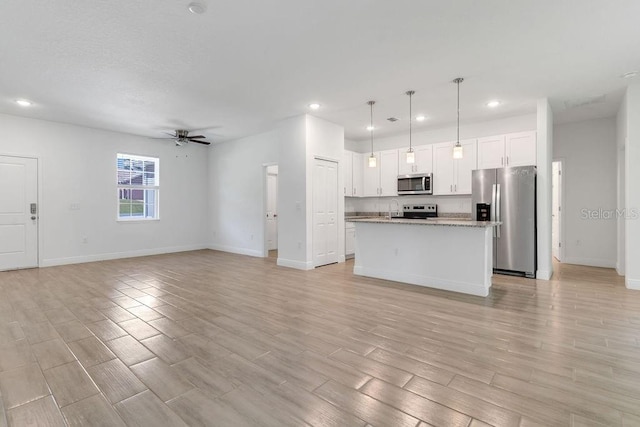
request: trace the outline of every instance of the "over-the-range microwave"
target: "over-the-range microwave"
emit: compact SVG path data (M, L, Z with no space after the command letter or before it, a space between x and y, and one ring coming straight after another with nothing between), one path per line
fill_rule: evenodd
M429 194L433 194L433 176L430 172L429 174L421 174L399 175L398 178L397 191L399 195Z

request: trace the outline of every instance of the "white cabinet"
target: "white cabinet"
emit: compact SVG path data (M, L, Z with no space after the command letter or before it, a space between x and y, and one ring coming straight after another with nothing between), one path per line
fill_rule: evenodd
M505 149L506 159L506 165L510 167L536 165L536 155L537 151L536 146L536 132L530 131L532 132L524 132L509 134L506 135Z
M433 179L434 195L467 194L471 194L472 172L477 166L477 141L474 139L461 141L460 142L463 148L463 159L453 159L453 148L456 142L441 143L433 145Z
M346 197L358 197L362 195L362 154L345 150L343 157L344 187L343 192Z
M397 196L398 158L398 150L387 150L385 151L374 152L377 164L375 168L368 167L368 159L370 154L363 154L361 163L363 166L363 192L365 197L386 196Z
M406 161L406 150L402 149L398 150L398 175L404 175L422 173L433 173L433 145L423 145L419 146L413 147L415 158L415 163L409 165Z
M478 169L483 169L535 165L536 163L536 133L532 131L530 132L522 132L483 138L478 139Z
M355 224L352 222L345 222L345 257L349 258L353 256L355 252L355 237L356 239L355 230Z
M343 163L344 185L344 196L352 196L353 188L353 152L345 150L343 153Z

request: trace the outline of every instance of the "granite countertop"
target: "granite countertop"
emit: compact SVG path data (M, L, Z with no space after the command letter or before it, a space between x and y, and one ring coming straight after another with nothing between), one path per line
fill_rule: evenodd
M419 225L442 226L474 227L494 227L500 225L501 222L472 221L471 219L453 218L447 218L419 219L396 218L380 217L371 217L367 218L359 217L359 218L348 220L351 222L381 223L404 224Z

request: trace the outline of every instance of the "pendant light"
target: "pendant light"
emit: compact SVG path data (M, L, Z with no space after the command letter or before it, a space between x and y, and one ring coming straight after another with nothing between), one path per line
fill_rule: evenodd
M367 103L370 107L370 125L369 130L370 128L371 148L371 154L368 159L368 166L371 168L375 168L377 165L377 159L374 154L373 147L373 135L374 131L373 120L373 106L376 102L372 100Z
M406 164L415 164L415 155L414 151L412 147L412 97L415 93L415 91L411 90L406 92L409 97L409 148L406 154Z
M464 81L464 79L460 77L453 80L453 83L457 83L457 140L456 144L453 149L453 159L459 159L463 158L463 148L460 143L460 83Z

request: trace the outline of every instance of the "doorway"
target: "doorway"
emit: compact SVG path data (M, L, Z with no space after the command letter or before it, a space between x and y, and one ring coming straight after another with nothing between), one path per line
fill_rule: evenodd
M277 258L278 242L278 216L277 212L278 188L278 165L270 165L266 167L266 171L265 224L265 244L264 257Z
M16 269L38 267L38 161L34 158L0 156L0 210L0 271Z
M559 160L552 162L552 255L558 262L562 262L563 257L562 232L562 208L563 204L562 191L562 178L563 162Z
M314 164L313 183L313 214L312 218L313 224L313 261L314 267L330 264L338 262L338 227L337 220L338 198L338 162L316 158Z

